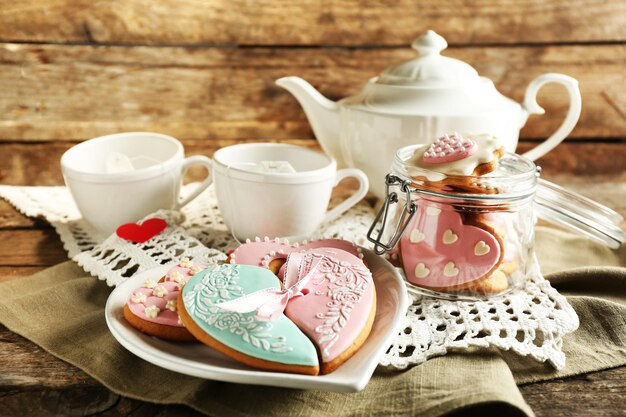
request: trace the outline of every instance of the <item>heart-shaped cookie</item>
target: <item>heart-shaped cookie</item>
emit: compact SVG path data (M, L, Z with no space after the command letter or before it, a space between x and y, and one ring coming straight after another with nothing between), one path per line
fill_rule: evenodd
M345 251L357 257L362 258L363 256L359 248L352 243L348 241L340 239L323 239L291 244L288 241L279 239L270 239L267 236L263 239L257 238L253 241L248 240L231 254L229 258L229 263L259 266L269 269L276 274L278 274L289 254L296 252L305 252L312 249L323 248L332 248Z
M445 135L436 139L436 141L431 144L424 153L423 156L424 163L429 164L438 164L458 161L474 154L478 148L476 142L470 139L466 138L455 132L454 134L449 135Z
M400 241L400 251L406 276L409 282L425 287L437 288L458 286L488 276L495 271L502 261L502 244L496 233L486 225L478 224L464 224L460 213L447 206L437 206L422 201L418 206L414 215ZM423 239L416 241L410 237L417 235L424 235Z
M177 300L178 295L190 277L206 268L204 265L192 262L185 257L179 264L171 268L163 278L157 282L151 279L145 280L141 287L137 288L129 295L127 303L124 308L124 317L135 328L150 335L169 340L184 341L192 341L196 340L185 328L179 318Z
M474 177L482 176L497 169L499 160L504 156L505 152L498 139L490 134L473 135L469 137L464 137L456 133L452 135L446 135L437 139L427 147L419 147L411 159L412 166L408 171L412 178L422 181L422 185L425 189L440 192L468 192L482 194L493 194L498 193L498 189L487 177L478 179Z
M337 248L316 248L303 252L291 252L283 269L284 273L282 290L275 275L265 268L247 265L227 264L204 271L192 278L183 290L181 318L192 334L200 340L233 358L254 367L268 370L309 374L330 373L351 357L368 337L375 317L376 297L371 273L359 257Z
M319 374L319 363L317 351L307 336L283 313L274 321L270 322L257 320L255 312L239 313L221 309L218 305L223 302L233 300L264 289L280 289L280 283L276 276L267 269L255 266L224 264L216 267L207 269L192 277L185 286L178 299L180 317L187 328L197 339L232 358L253 367L267 370L315 375Z
M320 353L321 362L320 373L325 374L332 372L354 354L370 334L376 310L376 295L371 273L361 259L345 251L332 248L311 249L305 253L295 253L290 255L285 266L285 282L293 281L290 276L302 276L312 273L303 296L292 299L287 305L285 313L313 342ZM309 265L307 258L320 258L316 269L312 271L302 265Z

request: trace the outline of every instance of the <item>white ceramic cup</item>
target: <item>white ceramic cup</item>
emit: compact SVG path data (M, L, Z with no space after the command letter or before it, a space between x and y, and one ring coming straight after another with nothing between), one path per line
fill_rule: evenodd
M190 202L211 184L210 175L189 195L182 200L179 195L182 178L186 170L193 165L203 165L210 171L210 159L204 156L194 156L185 158L183 145L174 138L163 134L144 132L130 132L104 136L85 141L71 148L62 155L61 164L64 179L84 219L104 236L113 233L120 225L136 221L160 209L178 209ZM134 169L122 172L112 172L107 166L111 156L122 155L128 161L133 161Z
M259 144L240 144L219 149L213 156L212 178L215 184L218 204L226 225L234 236L241 241L248 238L263 237L285 237L295 239L309 238L319 226L334 219L361 200L366 194L369 186L367 176L359 169L344 169L337 171L335 160L325 154L303 147L285 144L261 143ZM359 183L359 188L351 196L329 211L328 206L332 190L340 181L348 177L354 177ZM297 172L285 173L273 173L256 172L245 167L259 164L265 161L287 161Z

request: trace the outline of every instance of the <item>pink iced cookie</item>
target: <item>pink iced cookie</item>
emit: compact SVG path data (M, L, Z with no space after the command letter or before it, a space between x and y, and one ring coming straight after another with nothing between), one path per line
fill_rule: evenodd
M206 268L203 264L191 262L185 257L179 264L170 269L164 277L158 282L148 279L138 288L129 295L124 311L125 318L132 326L145 333L158 337L171 340L196 340L185 328L179 318L177 304L178 295L191 276Z
M502 263L519 262L522 255L519 251L520 248L527 245L519 243L519 236L524 234L522 230L525 224L522 220L521 222L518 213L508 212L494 212L490 213L481 213L481 221L490 226L499 237L502 244L502 249L504 253Z
M307 335L316 346L321 358L321 373L326 374L331 372L352 356L367 338L371 329L376 309L375 288L371 273L360 258L348 252L334 248L309 249L306 253L293 253L288 259L285 269L286 276L291 276L290 281L296 281L310 272L308 259L317 258L321 261L314 270L303 291L304 295L292 298L286 307L285 314L292 321Z
M450 135L445 135L439 138L433 143L429 147L424 153L423 158L424 163L429 164L437 164L453 162L466 158L474 154L478 148L476 142L470 139L464 137L457 133Z
M158 283L148 280L143 285L132 292L128 299L127 304L132 313L142 319L153 323L171 326L184 327L179 320L176 303L180 288L178 283L171 281L166 281Z
M449 208L442 209L434 205L428 205L422 202L418 207L416 213L402 236L400 249L405 273L408 281L420 286L438 288L456 286L487 276L496 269L502 260L501 244L493 234L481 227L463 224L459 213Z
M202 264L190 261L188 258L183 258L178 265L171 268L168 272L162 279L162 281L173 281L181 284L181 289L186 283L190 277L207 268Z
M256 238L255 241L248 241L235 250L230 256L230 263L264 267L269 268L272 261L278 259L285 260L290 253L307 251L311 249L322 248L333 248L343 250L359 258L363 258L359 248L352 243L341 239L324 239L292 244L277 238L272 240L266 237L265 239Z

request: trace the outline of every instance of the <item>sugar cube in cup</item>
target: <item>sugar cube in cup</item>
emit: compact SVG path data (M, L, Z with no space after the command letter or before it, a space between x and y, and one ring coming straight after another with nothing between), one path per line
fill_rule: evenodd
M105 173L123 173L149 167L161 163L157 160L143 155L139 155L132 158L122 153L116 152L110 152L105 159Z
M292 165L287 161L261 161L257 163L249 162L243 162L235 163L231 165L232 167L252 172L265 173L295 173L296 171Z
M129 172L134 170L133 164L128 156L122 153L116 152L112 152L105 158L105 173L118 173Z
M260 167L260 172L267 173L295 173L296 171L291 164L287 161L261 161L259 165Z

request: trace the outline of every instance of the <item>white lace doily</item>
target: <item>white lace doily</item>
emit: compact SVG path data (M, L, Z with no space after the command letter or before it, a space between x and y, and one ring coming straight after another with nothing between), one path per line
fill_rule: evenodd
M514 290L496 299L487 301L448 301L417 295L411 295L412 300L401 333L395 338L391 347L383 357L380 363L402 369L410 365L420 363L432 357L442 355L453 349L494 346L503 350L510 350L522 356L529 356L541 362L547 361L558 370L565 366L565 356L562 350L563 336L577 329L579 324L578 316L564 296L558 293L541 274L537 269L523 288Z
M455 349L495 346L543 362L547 361L558 370L564 366L565 358L562 350L563 336L578 327L578 317L565 298L552 288L537 269L525 287L493 300L468 302L440 300L414 295L401 332L381 360L381 364L402 369ZM52 224L59 235L69 256L91 273L111 285L116 285L135 274L184 256L209 265L225 259L225 253L238 246L221 219L212 186L181 210L183 214L173 211L161 211L151 216L164 218L169 225L163 233L143 244L130 243L113 235L108 237L99 235L82 220L66 187L22 187L0 186L0 194L26 216L45 218ZM366 247L371 247L365 236L374 218L374 211L367 203L361 203L318 231L313 238L342 238ZM183 191L192 189L196 185L190 184Z
M213 266L227 258L224 253L207 247L181 227L184 217L180 212L162 210L149 216L151 218L155 217L164 219L168 225L165 230L145 243L137 244L121 238L114 233L101 243L89 250L78 254L72 258L88 272L106 281L108 285L115 286L137 273L186 257L208 266Z

